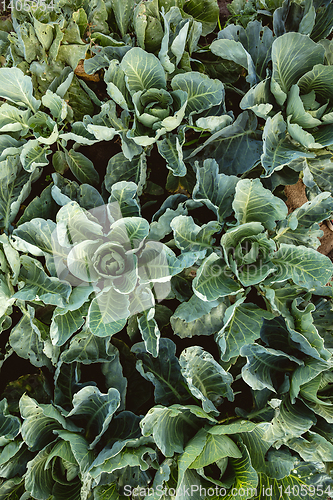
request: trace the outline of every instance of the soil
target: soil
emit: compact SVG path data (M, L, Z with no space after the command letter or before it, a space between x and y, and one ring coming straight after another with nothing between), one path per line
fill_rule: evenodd
M230 13L227 7L227 4L231 3L232 0L218 0L219 7L220 11L221 25L223 21L225 22L230 15Z
M288 207L288 213L290 213L308 201L305 190L305 185L300 178L297 183L293 185L285 187L285 193L287 197L286 203ZM320 226L320 228L324 233L320 240L321 244L318 248L319 252L330 257L333 262L333 233L327 226L324 221Z

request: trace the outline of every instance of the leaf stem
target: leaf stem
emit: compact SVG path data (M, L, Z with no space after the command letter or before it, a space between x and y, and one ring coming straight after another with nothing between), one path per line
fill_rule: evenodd
M240 419L241 417L237 415L235 416L233 416L227 417L217 422L220 424L227 422L229 422L231 420Z
M245 94L246 93L242 91L234 86L233 85L224 83L224 87L227 89L234 91L234 92L240 94L238 95L244 96Z

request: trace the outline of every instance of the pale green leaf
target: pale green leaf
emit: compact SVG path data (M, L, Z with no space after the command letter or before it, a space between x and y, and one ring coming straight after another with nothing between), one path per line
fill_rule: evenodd
M298 81L298 85L303 93L307 94L313 90L315 90L316 94L323 97L325 99L333 99L333 87L332 83L333 73L333 66L326 66L322 64L317 64L309 71L304 73L302 77ZM322 46L318 43L318 47L322 48Z
M186 114L194 113L198 113L210 108L212 106L220 104L224 98L224 88L222 83L218 79L212 80L208 76L198 72L189 72L177 75L172 79L171 84L173 90L181 90L187 92L187 99Z
M289 32L275 39L272 46L272 64L273 68L271 89L279 105L283 104L292 85L296 83L302 75L313 68L314 65L322 63L324 59L325 50L322 46L312 41L308 36L297 33ZM293 60L293 64L289 63Z
M20 156L20 160L24 169L29 172L33 172L37 166L45 166L49 164L49 160L47 159L47 155L51 154L52 151L45 146L43 147L39 145L39 141L32 139L27 142L23 147Z
M251 344L247 345L243 345L240 350L240 355L247 358L247 362L242 369L242 377L245 382L255 390L262 390L266 388L273 392L277 392L277 386L275 376L279 373L285 373L293 364L302 365L302 361L281 351L267 348L257 344Z
M72 172L78 180L82 183L86 183L95 185L99 183L99 174L95 169L92 161L90 160L80 152L76 152L72 149L69 151L65 151L66 160Z
M223 174L219 174L219 166L215 160L211 159L208 159L203 162L203 166L199 166L198 162L195 162L195 166L197 181L192 194L194 200L202 202L216 214L221 222L232 213L232 199L234 198L235 188L239 180L236 176L232 176Z
M152 307L148 312L144 311L143 315L137 319L140 332L145 344L146 349L148 353L152 354L152 356L156 358L158 356L159 348L160 331L156 321L153 316L155 311Z
M323 437L318 434L314 432L309 431L304 437L295 438L288 441L288 447L299 453L303 460L307 462L329 462L333 461L333 445Z
M62 99L58 94L54 93L49 90L42 96L42 101L43 105L49 108L54 118L61 121L66 118L68 112L67 108L67 104L64 99Z
M15 297L24 300L40 300L47 304L58 305L56 306L64 307L68 299L71 292L71 286L67 283L61 281L57 278L47 276L41 264L37 260L27 256L21 256L21 262L22 266L20 272L20 279L24 281L24 286L16 293Z
M8 410L8 404L6 398L5 398L0 401L0 435L1 433L0 442L0 446L4 446L8 443L12 442L19 433L20 431L21 423L18 417L11 415Z
M284 281L291 278L295 284L310 288L317 285L326 285L330 279L333 273L333 266L330 260L327 256L320 254L315 250L301 245L297 246L282 243L279 249L272 258L272 262L277 268L273 281Z
M258 482L258 475L251 463L251 459L247 448L241 441L236 443L242 454L242 458L230 458L229 461L233 471L235 479L231 489L224 498L228 500L234 499L235 500L242 500L251 498L255 495Z
M142 190L146 180L146 174L147 166L144 152L140 157L135 157L131 160L127 159L122 152L111 157L108 163L106 173L104 180L104 184L107 191L111 192L113 184L122 181L133 182L138 186L138 190Z
M241 458L242 454L234 442L228 436L222 435L216 435L208 434L206 440L205 446L200 454L192 463L189 468L194 469L202 468L206 466L214 463L222 458L228 457L237 458Z
M221 301L215 301L207 302L200 299L194 294L189 301L183 303L178 306L170 320L171 325L175 334L182 338L187 337L191 338L194 335L210 335L220 330L223 325L223 316L227 306Z
M275 196L267 189L263 187L259 179L241 179L236 186L236 192L232 206L237 220L239 224L242 224L250 222L261 222L268 230L274 230L275 226L275 221L285 219L288 213L288 209L285 203L279 198Z
M50 337L53 345L61 346L69 339L72 334L84 325L84 318L87 314L88 310L88 306L86 303L90 294L91 294L94 288L87 286L76 286L72 291L65 308L58 307L54 310L50 327Z
M193 346L186 349L180 354L179 360L182 374L186 381L192 394L198 399L202 401L202 407L207 413L211 413L217 416L219 413L216 407L223 403L223 398L227 398L229 401L233 401L234 395L231 386L233 379L232 375L224 370L214 359L212 355L198 346ZM199 465L195 468L203 467L203 465Z
M192 285L194 292L201 300L208 301L214 301L221 297L233 295L243 290L242 289L239 284L233 279L229 268L223 258L219 257L216 253L213 253L205 259L197 271L196 276L193 281Z
M25 477L25 485L26 491L30 492L34 497L43 500L47 500L52 494L54 482L52 475L52 468L45 469L45 465L50 452L52 448L52 444L47 444L27 465L27 471Z
M305 432L309 430L312 425L316 422L316 418L313 412L307 408L305 404L298 400L292 405L288 395L285 398L275 410L275 415L268 428L263 436L264 440L278 447L283 444L287 444L290 439L301 436Z
M83 388L73 396L73 408L67 415L67 417L81 416L80 417L87 420L85 431L86 438L90 441L89 449L93 449L107 429L112 419L113 415L117 409L120 403L120 395L117 389L110 388L107 394L102 394L97 387L88 386Z
M165 89L166 85L165 72L159 60L152 54L147 53L139 47L135 47L128 51L123 58L121 62L120 67L124 72L126 76L126 83L128 88L131 93L147 90L151 88L161 89Z
M254 63L249 53L245 49L241 42L233 40L227 39L220 39L213 41L210 47L212 53L226 60L232 61L246 69L248 73L246 79L252 87L257 81Z
M152 461L157 459L157 455L156 451L149 447L145 446L141 446L137 448L126 448L116 455L105 460L102 467L93 463L89 472L89 473L94 479L105 472L110 474L114 471L124 469L128 467L140 467L140 469L144 471L148 469L151 462Z
M24 107L29 108L34 112L36 112L40 106L41 102L33 97L33 86L31 77L27 76L17 67L13 67L11 68L0 68L0 97L8 100Z
M0 163L0 223L2 227L8 231L10 225L14 220L19 211L21 204L29 195L31 191L31 185L33 181L37 180L40 175L40 173L37 168L33 173L26 172L22 167L19 160L19 155L15 156L10 156L5 160Z
M31 398L25 394L20 398L19 405L21 415L24 420L22 425L21 432L22 437L25 442L32 451L39 450L55 439L56 437L52 430L61 429L65 429L74 432L80 431L80 429L62 415L58 409L51 404L38 404L35 399Z
M216 336L216 341L220 347L223 361L228 361L234 357L239 356L241 347L245 344L249 344L260 338L260 331L264 318L269 319L274 318L273 314L260 308L256 304L248 303L243 304L245 296L237 301L226 310L224 317L224 326Z
M111 288L110 290L104 291L94 298L89 307L87 319L87 325L94 335L101 337L110 336L120 331L125 326L126 321L130 314L128 309L129 305L129 299L127 295L122 294Z
M291 118L291 123L296 123L300 126L306 128L312 128L317 126L321 124L321 121L313 117L309 112L305 111L304 104L300 96L300 87L296 84L291 87L289 92L288 97L286 112L287 116Z
M23 309L23 316L16 326L10 331L9 343L19 357L29 360L31 364L38 367L45 366L50 367L50 363L48 358L43 351L44 351L43 335L47 334L46 326L35 318L35 311L29 304L27 310Z
M26 135L29 129L28 121L31 115L31 109L21 110L16 107L10 105L4 102L0 108L0 132L13 132L20 131L20 135L22 136ZM3 141L3 135L2 138Z
M172 171L173 175L182 177L182 176L186 175L186 167L183 158L182 146L185 140L184 136L182 140L178 135L173 134L169 134L161 140L157 141L157 145L159 153L167 162L167 167Z
M223 128L212 135L202 144L196 147L192 153L185 159L193 164L195 160L203 161L208 158L214 158L219 166L219 173L223 173L227 175L235 175L242 174L250 170L260 161L263 145L261 139L261 134L257 130L257 120L255 116L245 111L238 116L234 123Z
M127 31L128 26L131 20L133 13L135 2L134 0L125 0L121 1L115 0L111 0L112 7L116 20L118 27L123 38Z
M173 341L167 338L161 338L160 341L158 356L155 358L147 352L144 343L141 342L134 345L131 350L137 357L136 368L143 377L154 385L154 397L156 404L160 404L167 405L176 401L182 401L188 397L188 393L183 386L184 380L181 373L178 359L175 355L176 350L176 346Z
M315 154L307 152L303 149L293 144L286 136L286 132L287 126L280 112L272 118L268 118L263 133L263 153L261 156L261 162L266 171L267 176L271 175L276 170L280 170L284 165L288 165L292 160L296 160L298 158L314 158Z
M153 407L140 423L143 435L148 436L152 435L157 446L166 457L170 457L177 453L182 453L186 442L192 433L200 428L206 419L211 422L216 422L214 418L210 416L198 407L192 406L183 406L176 404L168 407L158 406Z
M218 6L214 0L204 0L199 2L195 0L190 0L181 4L185 14L192 16L194 19L202 24L202 35L205 36L212 32L215 28L217 24L219 13Z
M174 218L171 223L174 234L175 242L180 249L185 252L189 251L196 252L200 252L200 255L203 257L214 242L213 235L220 230L220 223L212 221L202 226L201 227L195 224L192 217L180 215Z

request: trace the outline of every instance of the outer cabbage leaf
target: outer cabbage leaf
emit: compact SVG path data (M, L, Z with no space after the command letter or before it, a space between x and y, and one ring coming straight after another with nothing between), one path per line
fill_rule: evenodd
M200 408L196 406L182 406L177 404L168 407L158 406L153 407L145 417L141 420L140 425L144 436L148 436L152 435L157 446L166 457L170 457L177 453L182 453L186 442L202 425L206 421L216 423L215 419L207 414Z
M288 500L289 496L287 492L290 491L302 491L315 500L320 500L322 497L321 491L325 491L327 489L332 490L332 479L313 464L301 462L295 465L290 473L280 480L272 480L272 478L262 473L259 474L258 493L256 499L261 500L267 499L266 493L263 497L262 492L269 492L268 500ZM270 495L270 487L272 487L272 495ZM281 497L280 490L283 492Z
M218 220L221 222L232 213L232 200L234 196L236 186L239 180L236 176L227 175L223 174L219 174L219 164L213 159L204 160L202 167L198 162L195 162L195 166L197 181L192 193L193 199L202 202L218 216Z
M65 419L58 409L51 404L38 404L35 400L24 394L21 398L19 404L21 416L24 420L21 430L21 434L23 439L31 451L39 450L56 439L56 437L53 431L57 429L65 429L72 432L80 432L81 429L76 426L70 421Z
M269 176L276 170L280 170L284 165L288 165L291 161L300 158L314 158L315 154L307 152L302 148L295 145L287 138L286 133L287 126L280 112L272 118L268 118L263 133L263 153L261 156L261 162L266 171L266 175Z
M220 331L216 334L216 341L220 347L223 361L227 361L239 355L241 346L245 344L250 344L260 337L260 331L264 318L271 319L275 316L273 314L258 307L257 305L249 303L243 304L245 297L238 299L238 300L226 310L224 317L224 325Z
M297 82L301 76L313 68L314 65L323 63L325 51L322 46L312 41L308 36L297 33L289 32L275 39L272 46L272 63L273 69L271 85L271 89L279 105L283 105L286 99L291 86ZM293 60L293 64L289 63Z
M158 355L159 351L160 331L157 323L153 316L154 316L155 310L156 309L152 308L147 311L144 311L142 315L137 319L139 329L141 333L147 352L151 354L155 359Z
M126 158L122 152L111 157L108 163L106 174L104 180L104 184L107 191L111 193L112 187L116 182L125 181L135 183L138 187L138 194L140 195L146 180L146 172L147 166L144 153L138 157L137 156L130 160Z
M97 337L87 329L84 329L72 338L68 349L64 350L61 355L61 362L66 363L70 363L79 362L83 364L100 363L111 361L115 356L110 345L107 338L101 338Z
M46 304L50 304L62 307L66 305L71 292L71 287L69 283L60 281L58 278L50 277L46 274L41 264L36 259L23 255L21 258L21 262L22 266L20 272L20 279L24 281L24 285L15 295L16 299L29 300L38 300L42 301Z
M188 398L188 393L184 387L185 382L181 372L178 359L175 355L176 350L176 346L169 338L160 338L159 352L157 358L153 358L146 350L142 342L134 345L131 350L137 357L136 367L139 373L147 380L153 383L155 388L154 395L155 403L160 404L167 405L174 402L179 402Z
M226 297L224 296L234 295L243 290L237 282L233 279L229 268L223 258L219 257L216 253L213 253L205 259L197 271L196 276L192 282L192 286L195 294L202 300L211 302L216 300L220 297Z
M0 132L11 132L20 131L20 135L24 136L28 133L29 129L29 119L31 115L31 109L21 110L11 105L4 103L0 108ZM11 147L16 147L18 145L12 142Z
M188 115L192 113L199 113L215 105L219 105L224 99L224 88L222 83L218 79L212 80L208 76L198 72L189 72L177 75L172 79L171 84L173 90L181 90L187 92L187 99L186 114Z
M291 88L288 94L288 98L286 112L287 116L291 118L291 123L295 123L302 127L307 128L312 128L317 126L323 123L318 119L312 116L309 112L305 110L303 101L300 96L300 89L299 85L295 84Z
M68 303L65 308L57 307L53 313L52 320L50 327L50 335L53 345L61 346L69 339L71 335L79 329L84 323L84 318L87 314L88 308L87 302L89 297L93 290L90 286L86 287L80 286L73 289L69 298Z
M228 464L231 469L231 471L233 482L230 486L231 481L230 479L225 483L221 482L222 485L227 487L229 490L224 498L230 500L234 498L238 500L252 498L256 494L258 482L258 475L255 469L252 465L248 449L241 441L237 441L237 446L242 454L241 458L231 458L228 460ZM212 498L216 500L216 496Z
M16 438L20 431L21 423L19 418L14 416L9 413L8 408L8 404L6 398L5 398L0 401L0 435L1 433L0 442L0 446L4 446L8 443L12 442Z
M304 433L309 430L312 425L317 422L314 414L302 401L298 400L293 404L291 404L289 396L286 396L283 401L277 400L279 404L275 410L275 415L262 438L276 447L279 447L283 444L287 444L290 439L301 436Z
M274 376L279 372L285 373L289 369L295 365L302 365L302 361L281 351L266 348L257 344L249 344L241 347L240 352L241 356L247 357L247 362L242 369L242 379L255 390L262 390L266 388L274 392L277 392L277 387L276 382L274 385Z
M227 307L223 301L213 301L207 302L203 301L194 294L188 302L184 302L180 304L171 317L170 322L173 329L174 333L182 338L187 337L191 338L194 335L210 335L219 331L223 324L223 315Z
M99 337L108 337L120 331L125 326L126 321L130 314L129 309L129 299L127 295L121 294L112 288L107 291L105 290L93 299L89 307L87 319L87 326L93 333L95 335Z
M329 192L325 192L318 195L295 210L290 214L286 221L283 221L278 229L276 238L281 242L295 244L304 243L315 248L319 247L320 241L315 237L312 243L311 230L314 229L318 231L318 227L317 223L319 223L331 216L333 209L333 201ZM322 236L318 232L318 237Z
M317 414L324 418L329 423L333 423L333 405L330 387L332 382L332 371L321 371L316 377L300 386L300 395L305 404Z
M157 141L158 150L161 156L165 159L167 163L167 167L172 171L173 175L178 176L182 176L186 175L186 167L183 158L182 146L185 141L185 136L181 137L175 134L169 134L161 140Z
M234 395L231 386L233 379L232 375L224 370L214 359L212 355L198 346L193 346L182 351L179 360L182 374L186 381L193 395L197 398L202 401L203 410L217 416L219 413L216 407L220 405L225 397L230 401L233 401ZM199 465L195 468L203 467L205 465Z
M116 0L112 0L111 4L114 12L118 27L123 38L125 36L129 24L131 19L135 3L134 0L127 0L120 2Z
M135 448L126 448L114 456L109 457L103 456L104 460L100 466L98 462L102 460L101 453L93 463L88 473L94 478L95 478L104 473L111 473L117 470L121 470L130 467L140 467L140 470L144 471L148 469L151 463L157 459L157 452L148 446L140 446Z
M192 217L184 216L181 215L174 218L171 223L174 234L175 241L178 247L184 252L200 252L200 256L203 257L214 242L212 235L220 230L220 223L212 221L202 226L201 227L195 224Z
M197 2L196 0L192 0L185 2L182 0L181 5L185 13L186 17L189 15L193 17L198 22L202 23L202 36L205 36L212 32L215 28L218 20L219 11L216 2L213 0L204 0Z
M242 44L238 41L227 39L219 39L214 41L211 45L211 49L212 53L226 60L230 60L246 69L248 73L246 79L250 84L251 86L257 83L257 79L255 71L255 67L252 59L249 53L245 49Z
M271 58L271 47L274 40L272 31L266 26L263 27L261 22L255 20L248 23L245 29L239 25L230 24L218 33L218 39L227 39L241 42L244 48L251 56L257 75L260 79L264 79L266 75L266 68Z
M51 468L45 470L46 463L49 455L52 449L53 444L48 444L27 464L27 471L25 479L25 487L28 492L36 498L43 499L49 498L52 494L54 483Z
M185 473L187 469L201 469L206 466L214 463L226 457L240 458L242 455L240 451L232 439L224 435L217 435L209 434L205 429L201 429L188 443L183 453L179 458L178 463L178 482L177 487L181 488Z
M331 462L333 458L333 445L322 436L314 432L309 431L306 435L302 437L291 439L288 443L288 447L299 453L303 460L307 462Z
M257 118L245 111L238 116L234 123L216 132L203 143L196 148L185 160L194 163L194 160L203 160L207 158L214 158L219 165L219 172L228 175L242 174L250 170L259 162L262 149L261 133L257 129Z
M304 74L297 82L303 94L307 94L314 90L315 90L316 94L326 99L333 100L333 87L332 83L333 71L333 66L326 66L322 64L316 64L311 70Z
M18 67L13 67L11 68L0 68L0 95L1 97L24 107L28 107L35 113L38 109L41 103L41 102L33 97L33 86L31 77L25 75Z
M10 156L5 160L0 162L0 224L7 232L18 213L22 203L29 195L31 191L31 184L39 178L41 172L38 168L32 173L26 172L21 166L18 155L14 156Z
M297 246L282 243L278 251L272 256L272 262L278 269L275 274L274 281L284 281L291 278L296 285L310 288L317 285L326 285L332 276L333 270L333 266L328 257L319 253L311 248L307 248L301 245Z
M46 259L46 265L53 276L55 274L54 261L54 254L55 250L54 246L54 233L56 226L55 222L49 219L46 220L39 217L36 217L29 221L22 224L13 231L11 242L16 249L22 252L28 252L35 256L44 256ZM66 253L57 248L57 257L66 258Z
M48 331L46 325L35 318L35 310L28 303L27 309L21 308L23 316L17 324L10 332L9 343L18 356L25 359L28 359L32 365L39 367L44 366L50 367L50 361L45 352L46 345L44 341L48 336ZM53 352L52 358L57 358L59 354L56 348Z
M244 224L250 222L259 222L263 224L267 230L274 230L275 226L275 221L285 219L287 215L288 211L286 204L279 198L275 196L268 189L264 189L259 179L242 179L237 183L235 197L232 205L237 220L239 224Z
M66 160L72 172L78 180L82 183L86 183L90 184L97 185L99 181L99 174L95 169L92 162L80 152L75 152L72 148L69 152L65 151Z
M123 58L121 62L120 67L124 72L126 76L126 84L130 92L133 93L139 91L144 91L151 88L162 89L166 88L165 72L159 60L152 54L147 53L139 47L135 47L128 51Z
M93 449L107 429L114 414L120 404L120 395L118 390L113 388L109 389L107 394L102 394L97 387L88 386L83 388L73 396L73 409L67 414L67 418L72 417L79 417L88 419L85 429L85 436L88 441L91 441L88 449Z

